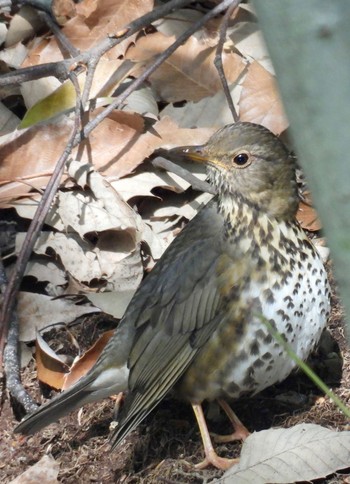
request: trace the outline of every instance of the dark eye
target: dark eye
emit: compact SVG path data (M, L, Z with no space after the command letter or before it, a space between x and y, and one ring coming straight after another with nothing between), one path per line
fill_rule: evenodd
M243 166L246 165L249 159L249 157L247 153L240 153L235 156L233 160L235 164L239 166Z

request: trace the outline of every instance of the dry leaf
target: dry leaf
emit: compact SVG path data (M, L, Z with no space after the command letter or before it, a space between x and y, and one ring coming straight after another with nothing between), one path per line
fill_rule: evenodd
M199 11L188 8L186 9L180 9L175 12L169 14L164 18L162 18L154 22L153 24L157 29L161 33L167 36L174 36L177 38L183 33L196 21L202 18L204 14Z
M89 49L108 36L116 33L122 29L132 21L145 14L151 10L153 6L153 0L143 0L142 2L138 0L101 0L99 1L81 2L75 6L77 14L66 23L62 30L65 35L74 46L82 51ZM63 60L62 50L58 47L55 37L52 37L49 41L45 37L41 42L36 44L23 64L23 67L31 66L48 62L53 62ZM116 59L124 54L126 49L135 39L137 34L136 33L107 52L103 57L109 59Z
M18 309L20 332L19 341L35 341L37 332L43 328L56 323L68 323L83 315L95 312L100 312L99 309L90 305L77 305L72 300L67 298L53 299L51 297L40 294L23 292L19 292Z
M134 294L135 294L136 288L131 290L118 291L114 292L107 292L89 293L87 296L94 306L98 307L102 311L106 313L111 315L117 319L121 319Z
M150 82L161 99L170 102L186 100L197 101L205 97L212 96L223 88L214 63L215 49L191 36L184 45L179 47L150 77ZM143 66L136 70L135 75L139 75L154 59L154 56L162 52L174 42L175 38L166 36L160 33L156 33L139 39L135 46L130 48L127 53L128 58L139 62L143 62ZM223 53L223 62L226 76L229 84L237 80L244 67L243 59L235 53Z
M275 79L265 68L255 61L249 67L248 73L243 83L241 97L239 103L240 120L252 122L265 126L276 134L279 134L287 128L288 124L283 108Z
M19 118L2 103L0 101L0 132L4 135L11 132L15 130L19 124L20 121Z
M302 195L304 195L305 201L300 201L296 217L302 228L311 231L319 231L322 227L321 223L318 217L316 210L313 208L310 193L306 193Z
M36 342L36 351L35 353L38 379L42 382L57 390L62 388L64 380L64 375L69 371L69 367L61 359L49 346L38 332Z
M221 479L215 480L216 484L243 484L288 483L313 480L322 478L339 470L349 467L350 463L350 431L337 432L315 424L300 424L288 429L271 429L253 433L245 441L243 445L239 463L228 470Z
M45 484L53 484L58 483L57 478L60 464L50 455L44 455L38 462L30 467L24 472L16 478L12 480L10 484L32 484L36 483Z
M169 104L161 111L161 117L168 116L182 128L205 127L209 127L217 129L226 125L234 122L233 116L227 102L225 95L221 90L214 95L204 98L197 102L187 102L185 105L180 107ZM241 84L233 83L229 88L234 105L237 106L241 93Z
M58 262L53 260L48 257L36 258L38 257L33 257L28 263L26 267L25 276L26 277L30 276L36 278L39 282L44 283L44 282L48 283L45 289L48 295L55 297L63 294L63 289L67 283L67 278L64 271L63 271ZM16 241L17 243L17 236Z
M235 49L236 49L247 59L251 62L257 61L266 69L270 72L274 73L271 61L269 57L263 36L256 21L244 21L235 23L227 32L227 35L230 39Z
M20 9L13 17L10 24L5 44L6 48L15 44L19 42L25 41L32 36L37 31L45 25L43 21L40 17L38 13L33 7L27 5L23 5Z
M92 347L87 351L78 359L74 363L70 369L69 373L64 376L64 382L61 390L65 390L70 387L90 370L99 357L102 351L114 333L113 329L102 334L100 338L96 341Z

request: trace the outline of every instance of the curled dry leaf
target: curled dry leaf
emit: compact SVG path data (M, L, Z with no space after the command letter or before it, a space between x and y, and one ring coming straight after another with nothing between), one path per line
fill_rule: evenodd
M62 360L49 346L38 332L36 342L36 349L35 353L37 372L38 379L42 382L57 390L62 389L65 374L69 371L69 367Z
M13 17L10 23L6 39L5 46L6 47L12 46L18 42L23 42L34 35L34 33L44 26L44 22L43 21L36 10L32 7L27 5L23 5L20 9Z
M69 371L69 373L64 374L64 382L61 390L66 390L71 386L79 379L86 374L98 359L102 351L114 333L114 331L110 330L101 335L101 337L97 340L93 346L74 362Z

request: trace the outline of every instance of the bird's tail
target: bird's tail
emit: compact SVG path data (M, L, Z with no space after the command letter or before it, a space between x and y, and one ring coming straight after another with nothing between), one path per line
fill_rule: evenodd
M50 401L39 408L33 413L25 417L19 425L15 428L15 432L28 435L33 434L69 413L85 404L100 400L114 394L126 391L127 387L127 376L128 372L126 366L119 368L111 368L102 373L100 371L96 376L96 372L92 370L78 381L72 387L58 395Z

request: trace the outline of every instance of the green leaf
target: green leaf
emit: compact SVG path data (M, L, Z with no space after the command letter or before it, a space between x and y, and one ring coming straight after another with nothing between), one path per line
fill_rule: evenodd
M73 84L69 81L67 81L55 91L31 107L27 112L19 126L19 129L27 128L39 123L47 121L55 116L67 112L75 107L76 99L76 93Z

